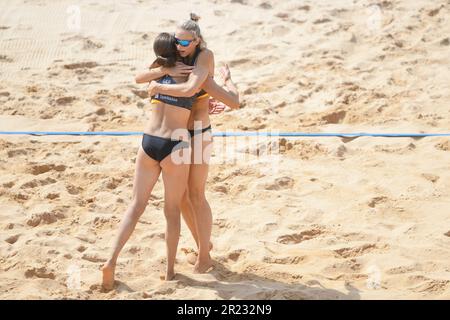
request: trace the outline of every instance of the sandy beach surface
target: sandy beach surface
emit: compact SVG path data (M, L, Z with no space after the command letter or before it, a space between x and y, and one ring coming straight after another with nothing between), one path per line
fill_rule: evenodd
M118 260L116 289L106 292L101 289L100 267L107 257L120 220L130 202L136 154L141 141L141 136L58 136L0 135L0 299L450 299L450 138L311 137L291 138L216 138L206 193L213 212L214 269L207 274L195 275L181 248L193 248L195 244L183 223L177 259L175 281L165 282L159 279L165 262L163 187L159 181L146 210ZM149 101L145 97L145 85L134 84L134 76L153 60L152 41L159 32L175 30L176 24L194 10L201 16L200 25L209 48L215 53L216 68L227 62L241 94L242 108L212 116L213 131L312 132L349 132L450 133L450 0L273 1L226 0L204 1L88 1L13 0L3 3L0 18L0 131L142 131L148 116Z

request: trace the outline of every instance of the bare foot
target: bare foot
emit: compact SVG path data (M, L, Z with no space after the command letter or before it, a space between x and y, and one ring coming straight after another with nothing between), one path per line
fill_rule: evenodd
M116 265L109 261L107 261L102 268L103 278L102 284L103 288L107 290L111 290L113 289L115 280L114 281L115 266Z
M174 271L166 271L166 274L164 275L160 275L160 279L165 281L169 281L173 280L176 274Z
M186 255L188 263L192 265L195 265L197 261L198 255L199 254L195 251L191 249L192 250L185 249L184 252ZM213 248L213 245L211 241L210 244L210 252Z
M194 268L194 273L205 273L213 266L212 259L209 257L208 261L205 262L201 261L197 261Z

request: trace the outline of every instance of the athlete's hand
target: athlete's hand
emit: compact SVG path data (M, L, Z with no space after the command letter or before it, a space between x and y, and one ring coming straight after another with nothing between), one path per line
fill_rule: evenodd
M175 66L170 68L163 68L163 72L173 77L180 77L187 76L191 73L194 68L194 66L188 66L181 62L177 62Z
M209 114L218 114L222 112L229 107L223 103L216 100L212 98L210 98L209 101Z
M230 70L227 64L225 64L221 69L220 67L219 73L222 79L223 83L231 79L231 75Z
M155 81L151 81L148 86L147 89L149 97L153 96L157 93L156 91L156 87L158 83Z

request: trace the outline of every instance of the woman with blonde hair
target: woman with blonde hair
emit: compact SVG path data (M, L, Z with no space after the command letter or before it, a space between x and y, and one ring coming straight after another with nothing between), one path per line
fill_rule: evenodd
M198 273L206 272L213 264L209 253L211 249L212 212L205 195L205 191L208 174L210 154L212 143L211 128L209 115L210 95L232 108L239 108L239 97L237 89L231 80L230 72L227 66L220 71L229 94L220 93L217 87L208 86L214 75L214 53L207 48L198 24L199 17L191 12L190 19L179 24L175 33L177 44L177 49L185 64L196 67L190 71L188 80L184 83L174 84L163 84L152 81L149 86L149 94L167 94L177 97L195 96L195 100L193 105L188 127L192 138L191 142L193 162L190 167L187 191L182 201L181 208L183 216L198 246L198 256L195 262L194 271ZM197 156L200 152L201 156L200 162ZM200 124L199 129L196 124Z
M166 220L166 229L165 236L167 252L167 264L165 276L165 280L170 280L175 276L174 267L180 232L180 204L186 190L190 165L190 139L187 128L191 113L194 97L177 97L161 94L154 94L151 101L152 105L151 113L145 128L136 158L136 166L133 187L133 198L121 222L110 256L102 268L103 276L102 286L106 289L112 289L114 285L115 269L119 254L133 232L140 217L145 210L153 188L161 172L164 185L164 212ZM154 51L157 58L151 66L169 69L174 67L180 58L176 46L176 40L173 35L166 33L161 33L156 38L153 45ZM185 75L166 75L159 78L158 83L180 83L187 80ZM218 87L213 80L207 85L213 88ZM141 74L135 78L138 83L143 79ZM226 91L219 87L216 91L221 92L226 95Z

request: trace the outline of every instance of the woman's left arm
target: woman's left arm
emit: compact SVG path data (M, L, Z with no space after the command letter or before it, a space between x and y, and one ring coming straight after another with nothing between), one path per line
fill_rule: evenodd
M226 80L225 87L229 90L226 90L222 87L218 85L212 77L208 77L204 83L202 87L207 93L215 99L223 103L233 109L238 109L240 105L239 104L239 95L237 89L230 79Z
M205 50L200 53L195 68L189 76L188 80L186 82L177 84L161 84L154 81L151 82L148 89L149 95L152 96L158 93L172 96L177 97L188 97L192 96L200 90L202 85L208 77L209 71L209 62L214 60L213 54L210 50Z

